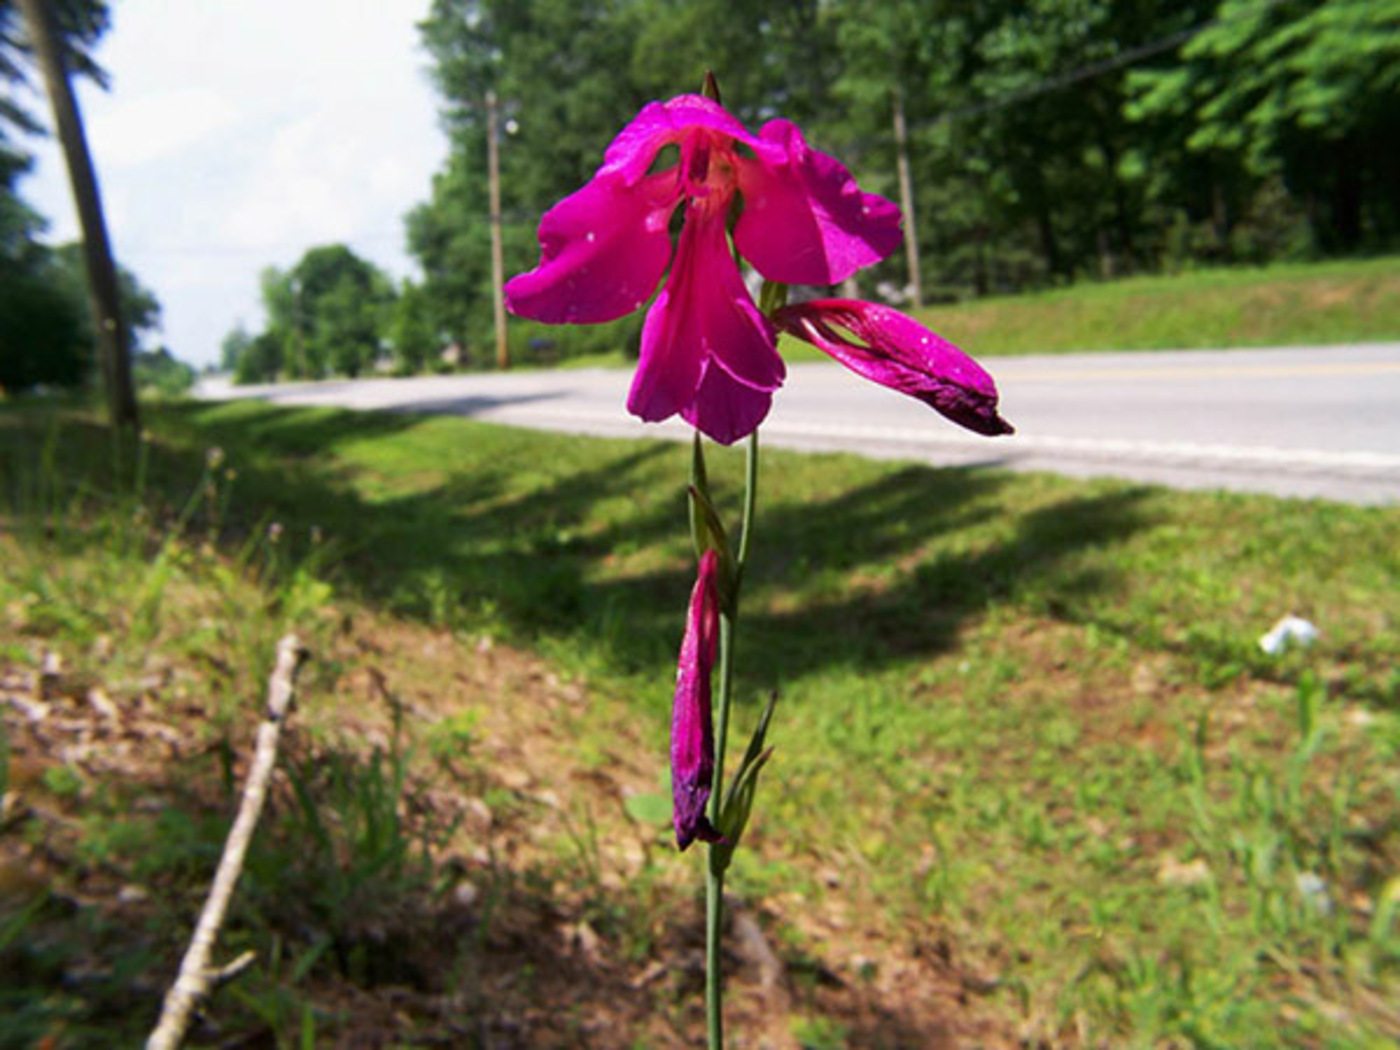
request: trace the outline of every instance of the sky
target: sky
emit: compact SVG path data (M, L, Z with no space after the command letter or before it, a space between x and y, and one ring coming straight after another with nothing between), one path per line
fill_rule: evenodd
M112 77L109 92L80 81L78 96L101 188L114 254L158 296L163 308L162 342L178 357L198 367L217 362L221 340L239 322L256 334L263 322L257 275L267 265L289 268L310 246L341 241L397 278L417 273L404 245L403 214L429 196L432 174L442 166L448 148L416 28L430 0L118 0L95 56ZM52 223L44 238L55 244L77 239L77 220L60 151L53 139L30 139L36 169L18 186L22 196ZM49 122L48 100L34 98L29 108Z

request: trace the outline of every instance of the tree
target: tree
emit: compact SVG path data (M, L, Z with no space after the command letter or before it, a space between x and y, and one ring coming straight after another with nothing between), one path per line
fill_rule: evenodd
M1256 187L1272 176L1281 176L1290 191L1305 201L1317 246L1325 251L1351 251L1368 243L1383 244L1400 232L1400 0L1278 0L1272 3L1222 0L1213 22L1182 47L1172 63L1134 74L1129 115L1137 121L1171 125L1189 153L1211 160L1217 168L1243 173Z
M235 383L243 384L275 382L284 371L284 344L273 332L266 331L252 338L237 360L235 371Z
M237 370L239 361L251 342L252 338L241 321L225 335L221 342L219 367L222 372L233 373Z
M118 284L121 318L124 329L124 341L134 354L143 350L146 336L157 333L161 329L162 307L154 292L142 283L134 272L119 262L115 266ZM87 293L83 245L73 242L54 249L58 280L62 282L65 291L77 308L82 309ZM95 353L98 346L98 336L89 311L84 323L88 341Z
M42 133L41 124L18 102L20 85L34 86L29 75L30 52L20 28L20 10L14 0L0 0L0 80L8 90L0 99L0 385L12 391L38 385L75 385L86 379L91 359L84 340L83 319L88 310L84 296L75 301L61 288L62 262L36 239L45 227L44 220L19 197L17 184L33 162L16 136ZM105 84L104 76L89 52L108 26L107 4L101 0L63 0L52 7L70 69Z
M1200 261L1267 260L1289 251L1305 212L1323 253L1385 246L1400 238L1400 0L983 0L589 0L435 0L422 27L452 146L429 199L406 218L409 246L424 268L423 292L432 325L482 364L490 303L484 97L496 92L510 132L501 142L506 270L520 273L539 258L534 232L540 213L589 178L611 138L644 102L694 89L706 66L714 65L730 110L754 128L773 115L797 119L815 145L842 158L866 189L897 199L894 99L906 113L919 261L928 291L941 298L994 293ZM878 289L903 285L908 267L897 255L870 273ZM564 355L583 348L574 329L548 334ZM527 325L513 324L514 339L534 337Z
M39 244L28 244L18 260L0 261L4 291L0 296L0 384L15 391L38 385L73 387L88 381L97 358L98 338L87 302L87 289L81 245L67 244L53 250ZM155 295L126 266L117 265L125 340L134 351L140 352L144 335L160 330L161 306Z
M466 349L471 363L486 365L492 357L477 333L488 330L491 306L485 97L492 91L500 98L507 135L501 144L503 233L507 272L530 267L539 252L533 232L540 212L584 183L596 168L609 138L649 99L698 90L707 68L713 64L735 112L748 119L776 113L804 120L818 111L824 98L832 43L817 0L489 0L435 0L421 26L452 147L446 166L434 179L431 198L407 216L408 245L424 269L424 293L433 326ZM551 341L570 352L626 342L632 329L622 326L607 332L553 334Z
M194 368L173 356L167 348L159 347L153 350L138 350L133 356L133 372L137 387L143 391L149 391L163 397L174 397L184 393L193 386L195 379Z
M272 381L280 372L295 378L319 378L332 372L354 377L376 364L391 314L395 289L385 274L341 244L311 248L288 272L267 266L259 277L268 327L237 354L235 370L241 381Z
M64 152L83 233L83 245L95 325L98 336L112 424L115 428L134 432L140 424L131 371L130 350L120 312L120 291L117 273L108 238L98 188L77 102L72 90L66 35L48 0L19 0L51 103L58 134Z
M431 321L428 300L423 287L406 280L401 285L393 309L388 331L388 340L392 347L398 373L407 375L422 372L432 363L443 342Z
M0 262L0 389L11 392L24 391L40 385L73 387L83 382L91 367L90 329L85 330L85 318L90 317L80 300L76 303L65 287L65 279L53 254L36 245L19 263Z
M385 328L394 292L388 278L376 267L359 257L343 244L336 244L309 249L289 274L298 319L319 374L327 370L353 377L373 366L379 354L381 331Z

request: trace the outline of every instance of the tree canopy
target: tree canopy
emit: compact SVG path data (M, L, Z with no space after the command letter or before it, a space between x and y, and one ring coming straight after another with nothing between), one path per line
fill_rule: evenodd
M487 180L488 95L497 100L503 238L508 272L527 270L539 258L535 230L542 212L590 178L610 140L646 101L697 89L708 68L718 74L727 107L752 127L778 115L798 121L814 145L843 159L866 189L897 199L901 149L912 176L912 214L924 300L947 300L1184 267L1392 249L1400 242L1400 0L982 0L501 0L434 0L420 28L451 148L425 199L405 215L406 240L423 276L396 289L341 245L312 250L291 272L265 271L262 291L269 327L257 336L233 333L225 357L247 378L358 373L387 353L400 373L431 367L449 345L469 368L491 363L490 207ZM626 318L610 325L554 328L512 321L513 357L525 360L636 345L638 321ZM901 253L867 272L865 293L902 301L911 270ZM902 148L894 128L898 111L908 128Z
M907 115L917 223L927 293L947 299L1220 260L1250 260L1387 247L1400 235L1400 0L1192 0L1128 4L1099 0L890 0L880 5L854 0L437 0L421 26L453 148L426 201L407 217L408 244L425 269L425 308L439 329L468 346L485 328L489 299L484 98L494 90L507 118L501 153L507 269L527 269L537 253L532 230L541 211L589 177L609 140L646 100L696 89L706 68L716 70L729 108L751 123L779 114L802 122L811 140L852 165L865 188L896 196L892 102L898 97ZM896 257L874 275L896 287L904 282L904 261Z
M250 338L240 326L223 339L224 366L233 368L241 382L273 381L282 375L291 378L319 378L332 373L356 376L376 366L393 309L395 290L386 274L341 243L310 248L290 271L266 267L259 278L267 324L263 332Z
M75 271L72 252L52 250L37 240L47 224L19 195L18 182L32 165L32 157L24 145L23 136L41 133L43 125L19 100L20 85L34 86L28 40L15 0L0 0L0 129L0 388L17 391L38 385L74 385L86 379L91 369L93 332L80 262ZM56 0L53 11L68 66L74 72L105 84L105 76L92 57L92 49L108 27L109 13L105 0ZM140 286L128 272L130 290ZM157 318L160 309L151 297Z

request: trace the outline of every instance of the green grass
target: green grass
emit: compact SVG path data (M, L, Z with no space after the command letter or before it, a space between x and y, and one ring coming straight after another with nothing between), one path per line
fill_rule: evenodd
M1400 882L1399 510L1327 504L768 452L739 647L738 733L744 733L771 689L781 692L753 826L735 864L734 892L775 917L796 973L843 962L824 919L906 958L938 941L1007 1034L1057 1045L1382 1046L1400 1036ZM108 635L135 675L157 656L251 667L219 689L249 696L284 623L308 620L333 654L338 622L362 614L448 632L470 647L484 635L540 654L561 680L586 683L594 707L557 712L559 754L599 771L640 752L652 784L664 765L670 681L693 568L685 526L686 448L551 436L454 420L233 404L159 408L141 500L111 496L103 439L74 416L54 425L0 413L0 489L10 502L0 602L15 636L86 652ZM640 959L653 949L661 887L698 875L697 861L657 852L632 912L604 892L614 839L563 799L580 817L558 846L566 881L585 886L597 927ZM319 810L304 802L289 826L317 842L329 829L365 826L339 814L355 796L389 836L320 847L324 855L387 857L398 895L424 880L385 801L398 767L324 759ZM305 1022L298 982L328 964L320 958L260 977L260 1007L286 1032ZM425 738L424 759L448 767L453 746L487 763L491 730L469 715ZM1311 618L1324 632L1314 649L1266 658L1255 639L1289 611ZM855 1037L851 1017L801 1009L786 1026L823 1046ZM736 517L740 457L716 451L710 475L723 514ZM122 539L117 513L165 523L159 544ZM364 976L366 943L345 933L341 974ZM492 802L527 824L540 812L496 790ZM311 857L298 859L298 894L325 883ZM324 908L355 912L354 884L336 885ZM226 455L214 493L204 475L209 446ZM239 928L245 941L270 920L252 913ZM341 670L389 657L342 653ZM201 501L176 530L189 491ZM209 845L196 823L184 840ZM86 789L64 782L72 806Z
M976 356L1128 350L1194 349L1337 344L1400 340L1400 256L1372 259L1194 270L1174 275L1137 277L1108 282L1084 282L1065 289L930 307L914 312L920 321ZM558 368L628 368L636 361L619 350L564 358ZM782 356L793 362L830 360L809 344L784 335L781 340Z
M1390 257L1369 260L1201 270L1169 276L1140 277L1101 283L1083 283L1061 290L926 308L915 313L922 322L975 355L1340 344L1400 339L1400 258ZM783 350L790 360L824 360L820 352L799 341L786 339Z

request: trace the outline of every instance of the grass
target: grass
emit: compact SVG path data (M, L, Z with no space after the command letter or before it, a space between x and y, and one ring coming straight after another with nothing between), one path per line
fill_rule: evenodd
M1064 289L929 307L912 312L921 322L975 355L1016 355L1126 350L1200 349L1340 344L1400 340L1400 257L1193 270L1178 274L1081 283ZM598 351L562 359L554 368L631 368L636 359L618 351ZM807 342L783 335L779 341L784 358L793 362L830 360Z
M1192 271L1176 275L1082 284L1064 290L927 309L918 314L922 321L956 343L980 354L1016 354L1111 350L1219 348L1259 346L1320 345L1400 339L1400 260L1391 257L1367 260Z
M10 715L9 779L34 805L0 824L14 880L37 868L54 888L0 912L0 986L21 989L15 1032L78 1046L86 1023L141 1020L151 975L166 972L216 849L247 715L280 630L297 622L321 654L298 723L306 726L225 947L259 949L260 966L212 1007L224 1029L327 1041L373 1014L375 988L423 988L409 1012L423 1031L452 1032L443 1002L524 1025L541 1042L679 1045L699 1027L684 964L698 861L666 849L662 804L668 690L692 570L684 524L687 450L665 444L556 437L454 420L240 405L159 408L138 497L112 490L106 443L83 418L0 413L2 672L33 678L49 650L67 659L64 681L89 682L194 741L171 757L180 788L151 768L99 777L79 759L31 769L35 732ZM781 691L751 836L735 862L734 891L776 946L793 984L773 1036L816 1045L938 1045L1011 1045L1383 1046L1400 1037L1400 782L1399 511L768 452L739 655L739 741L771 689ZM101 884L150 888L140 950L85 985L71 976L132 930L81 899ZM1266 658L1255 639L1289 611L1321 626L1317 646ZM736 517L739 457L715 453L710 469L723 514ZM771 1023L740 994L737 1031ZM477 895L468 921L450 908L466 884ZM671 976L653 986L641 977L658 961Z
M929 307L913 313L926 325L978 356L1133 350L1228 348L1260 346L1324 345L1400 340L1400 260L1393 256L1371 259L1195 270L1173 275L1137 277L1107 282L1085 282L1064 289ZM559 367L630 367L632 363L621 351L565 359ZM783 336L781 350L788 361L824 361L828 358L805 342Z

